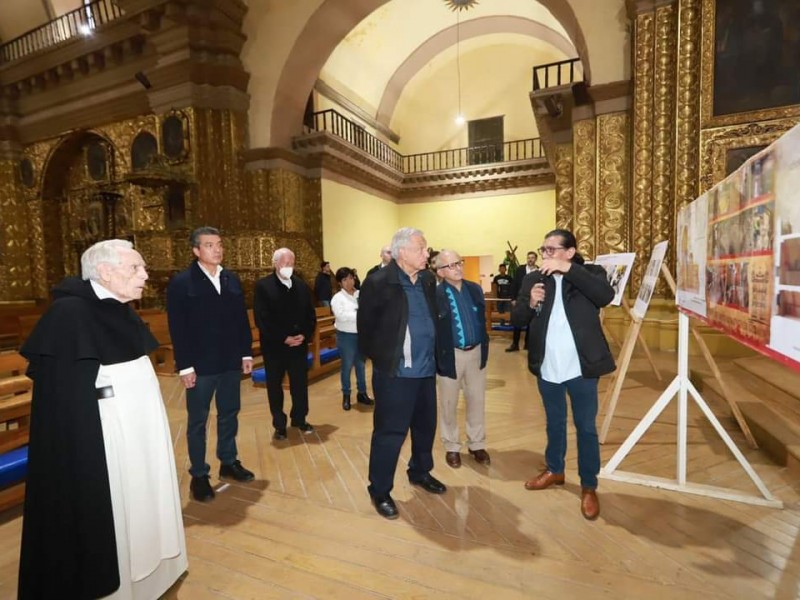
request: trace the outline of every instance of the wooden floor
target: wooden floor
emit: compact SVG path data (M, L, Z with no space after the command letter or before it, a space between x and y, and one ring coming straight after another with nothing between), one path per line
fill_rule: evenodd
M433 598L444 599L699 598L797 598L800 581L800 485L796 476L746 447L726 409L717 403L711 406L774 495L786 504L784 511L600 480L601 519L590 524L580 516L574 437L570 431L566 487L529 493L521 483L540 469L545 441L543 411L523 353L506 354L507 337L492 341L488 373L487 424L491 468L480 467L465 454L463 468L447 468L440 442L435 443L435 475L448 485L448 493L435 497L407 484L403 466L410 453L409 441L404 445L393 494L402 513L398 521L385 521L374 512L365 489L372 413L359 407L342 412L337 374L310 386L310 421L318 431L306 437L291 428L286 442L272 442L264 390L244 381L238 445L242 463L257 473L254 484L217 485L217 498L209 505L189 501L183 394L175 377L161 379L173 431L182 493L190 565L188 575L168 592L166 598L287 599ZM758 493L697 409L690 409L688 480ZM634 359L602 458L606 462L664 388L640 358ZM675 477L675 409L670 406L619 468L669 478ZM0 599L15 598L21 519L19 510L0 516ZM656 356L667 378L675 372L675 355ZM209 430L213 448L216 428Z

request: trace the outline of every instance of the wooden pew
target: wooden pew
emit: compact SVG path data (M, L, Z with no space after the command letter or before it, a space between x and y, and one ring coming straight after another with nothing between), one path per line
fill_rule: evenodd
M28 362L16 352L0 353L0 465L6 465L5 459L13 458L18 453L23 453L29 439L32 381L24 375ZM0 511L24 502L25 486L24 479L0 487ZM18 458L17 464L24 464L27 458Z
M334 370L339 370L341 362L339 358L323 363L321 359L321 354L324 349L336 348L336 330L334 325L335 319L329 307L316 307L317 325L315 329L313 338L309 344L309 349L312 354L312 362L309 372L309 380L314 380Z
M15 349L19 347L21 343L20 334L20 317L34 317L34 324L46 306L36 303L36 301L18 301L0 302L0 348Z

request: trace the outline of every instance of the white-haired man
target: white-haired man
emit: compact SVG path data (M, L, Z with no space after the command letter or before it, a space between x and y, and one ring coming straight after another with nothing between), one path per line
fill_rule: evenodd
M386 267L392 260L391 245L386 245L381 248L380 256L381 262L368 270L366 277L368 277Z
M19 579L19 598L96 598L111 595L128 598L161 596L187 568L184 532L171 437L157 378L147 355L158 344L128 303L140 299L148 276L142 258L126 240L107 240L93 245L81 256L82 278L66 277L53 291L54 301L19 351L29 360L28 376L33 380L32 412Z
M308 409L308 365L307 361L308 345L316 326L316 314L309 287L302 279L294 275L295 255L289 248L280 248L273 253L274 272L256 282L254 293L254 316L259 332L267 379L266 384L275 440L287 439L287 416L284 411L283 377L288 372L292 402L290 414L290 424L305 434L314 433L313 426L307 422Z
M485 448L485 416L486 364L488 356L488 337L486 332L484 295L480 286L473 282L465 280L463 276L463 261L458 253L452 250L443 249L435 258L436 274L443 279L436 292L439 319L446 322L444 335L439 338L438 364L439 418L440 435L446 452L446 462L450 467L457 468L461 466L461 444L457 416L459 393L463 387L466 407L466 434L469 454L481 465L490 465L490 457Z
M429 474L433 467L432 449L436 426L436 349L437 319L434 275L426 268L429 254L423 232L412 228L404 228L395 233L391 245L393 260L384 268L365 279L360 294L357 321L359 348L373 362L373 387L376 399L369 465L369 493L377 512L388 520L398 518L398 510L390 494L401 448L410 428L412 439L412 451L407 472L410 483L434 494L444 494L446 486Z

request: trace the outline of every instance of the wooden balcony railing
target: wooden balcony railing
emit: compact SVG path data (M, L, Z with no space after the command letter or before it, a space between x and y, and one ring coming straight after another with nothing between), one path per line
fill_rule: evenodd
M387 144L368 132L361 126L332 109L313 113L311 122L306 124L305 128L306 132L317 131L326 131L346 141L396 170L401 171L403 156L396 151Z
M122 16L122 11L113 0L95 0L86 5L67 13L0 46L0 62L12 62L80 35L89 35L95 29Z
M383 163L404 174L453 169L483 164L544 158L544 148L540 138L534 138L504 142L505 143L444 150L410 155L402 155L357 124L333 109L314 113L304 128L305 133L325 131L343 139Z
M538 91L544 89L566 85L582 80L582 74L577 73L576 66L579 66L580 59L574 58L566 60L537 66L533 67L533 91Z

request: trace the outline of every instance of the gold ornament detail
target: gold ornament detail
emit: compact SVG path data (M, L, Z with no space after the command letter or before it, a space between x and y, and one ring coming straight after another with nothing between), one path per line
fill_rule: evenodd
M678 30L677 88L676 109L675 186L675 212L672 219L677 223L677 212L686 204L694 200L697 196L699 141L699 98L697 92L700 80L699 73L699 59L696 49L699 45L701 36L700 25L700 0L681 0L679 5Z
M629 174L628 117L627 113L612 113L598 116L598 183L597 202L599 215L598 226L598 241L597 254L628 251L628 178Z
M592 119L578 121L573 124L573 135L575 151L574 162L574 194L575 204L574 227L573 231L578 241L578 251L586 257L594 257L596 253L597 216L596 205L596 161L597 155L596 132L596 122Z
M655 19L652 13L638 15L635 22L634 74L633 133L633 189L632 250L638 254L634 265L630 290L638 290L649 258L652 246L651 223L653 175L652 137L653 119L653 89L654 41Z
M573 147L572 143L564 143L556 146L555 176L556 182L556 227L569 230L573 230L573 176Z

